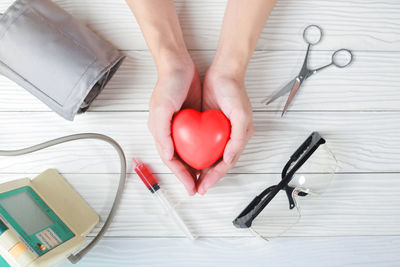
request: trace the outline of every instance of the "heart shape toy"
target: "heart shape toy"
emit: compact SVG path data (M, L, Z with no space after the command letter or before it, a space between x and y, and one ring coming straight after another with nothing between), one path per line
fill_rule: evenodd
M227 117L219 110L209 110L202 113L192 109L185 109L178 112L174 118L172 124L172 138L175 146L175 150L182 160L195 169L200 170L210 166L222 157L226 145L230 137L231 129L231 124Z

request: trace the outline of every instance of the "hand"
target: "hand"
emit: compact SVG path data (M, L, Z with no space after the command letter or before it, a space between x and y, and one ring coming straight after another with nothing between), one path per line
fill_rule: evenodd
M221 178L234 166L245 147L247 143L254 133L252 118L252 108L245 89L244 82L244 75L238 75L227 73L211 66L205 76L203 86L203 101L202 106L203 110L216 109L220 109L227 117L230 121L232 126L230 139L227 144L223 156L223 160L207 169L203 170L197 183L197 189L198 193L203 194Z
M158 81L152 95L150 102L148 126L154 138L157 149L160 156L163 161L183 184L190 195L196 194L196 171L187 165L174 154L174 147L171 135L171 122L174 114L183 108L190 108L200 110L201 106L201 84L199 75L192 61L188 60L184 63L180 63L176 64L169 61L167 68L159 68L159 74Z
M248 141L254 132L252 120L252 109L244 85L244 77L247 67L249 61L265 22L274 5L277 0L253 0L250 6L247 1L233 0L229 0L227 4L217 50L214 57L212 65L206 74L203 86L203 101L202 106L203 110L219 108L230 120L232 128L231 131L231 137L226 146L223 157L223 161L205 170L203 170L197 183L198 185L197 190L202 195L223 176L228 170L234 166Z

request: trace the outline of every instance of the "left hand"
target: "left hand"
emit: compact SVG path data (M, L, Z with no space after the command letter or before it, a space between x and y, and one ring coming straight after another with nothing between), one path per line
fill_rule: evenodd
M200 110L201 106L201 84L198 72L190 58L184 64L178 60L180 63L173 63L175 58L168 61L167 67L160 67L158 71L159 73L158 81L152 95L150 102L148 126L154 138L157 150L162 160L182 183L186 188L190 196L196 194L196 183L197 171L186 165L174 152L174 147L171 135L171 122L175 113L184 108L190 108Z
M206 169L202 170L199 180L197 182L197 192L202 195L230 170L234 166L244 149L249 140L254 135L254 130L252 116L252 108L244 84L244 75L232 75L223 70L222 71L215 67L211 66L205 76L203 84L203 97L202 110L217 109L221 110L231 122L231 136L225 148L223 156L223 160Z

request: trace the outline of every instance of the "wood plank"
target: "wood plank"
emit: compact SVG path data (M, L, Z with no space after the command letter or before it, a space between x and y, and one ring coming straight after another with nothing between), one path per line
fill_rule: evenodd
M101 242L82 260L81 264L86 267L119 266L229 266L273 266L369 266L397 266L400 259L400 237L336 237L334 238L278 238L267 244L259 240L246 238L238 239L200 239L193 242L180 239L106 239ZM73 266L69 262L62 266Z
M328 141L330 147L340 162L341 166L341 172L400 172L400 157L398 153L400 149L400 118L397 112L366 112L362 113L332 112L289 112L282 120L279 113L270 113L254 112L255 135L251 140L232 173L279 173L289 157L312 131L319 131ZM155 150L153 140L146 126L147 112L120 112L90 113L80 116L74 123L63 120L53 113L2 112L0 116L0 137L2 149L20 148L72 133L91 132L103 133L112 137L120 143L125 151L128 159L135 156L150 164L156 173L170 173L160 160ZM54 166L67 173L81 172L92 173L115 173L119 171L119 167L115 152L109 146L98 141L79 141L71 144L65 144L43 151L17 158L5 158L0 161L0 172L40 172L43 166Z
M310 24L318 24L323 27L325 34L324 41L318 46L322 49L337 49L343 46L353 49L386 51L391 50L399 51L400 43L399 35L400 7L398 2L390 0L380 1L372 1L354 0L350 2L345 0L335 1L327 1L309 0L300 2L295 0L280 0L274 9L263 31L256 49L279 50L304 50L304 43L301 36L303 28ZM121 49L146 49L146 45L139 28L124 0L93 0L89 1L71 0L55 0L59 5L85 23L99 34ZM191 49L216 49L223 16L225 10L226 0L212 1L193 1L179 0L175 2L187 45ZM0 11L4 11L14 0L3 0L0 4Z
M247 73L246 84L254 110L256 133L236 167L205 196L188 197L183 187L158 158L150 135L146 126L148 100L157 78L155 68L137 23L123 0L114 1L98 0L87 1L69 0L54 0L119 48L125 50L129 57L108 87L94 104L89 113L78 117L74 123L64 121L22 89L0 75L0 149L22 147L67 134L82 132L96 132L108 134L120 142L128 157L136 156L148 163L158 175L164 189L194 233L202 238L192 242L183 238L182 234L163 212L134 174L129 175L121 206L106 238L81 264L85 266L244 266L327 266L361 265L366 266L397 266L400 261L400 215L399 204L400 142L399 94L398 90L400 67L400 3L388 0L321 1L313 0L280 0L264 29ZM321 131L343 166L328 190L322 197L301 200L302 218L283 238L276 238L267 243L233 227L231 221L255 194L267 186L278 182L278 174L287 158L312 130ZM59 168L68 180L104 219L110 207L117 184L118 163L115 153L108 147L98 142L81 141L20 158L0 158L0 182L15 178L34 175L48 167ZM303 58L305 46L301 37L302 29L312 22L324 27L325 37L312 54L312 66L326 63L333 49L344 47L354 49L355 61L351 68L327 70L309 80L296 98L287 116L281 120L279 115L284 99L266 108L260 105L259 101L281 87L297 72ZM216 46L226 0L187 1L177 0L176 4L187 44L202 75L210 63ZM4 0L0 4L1 13L14 0ZM133 172L130 161L128 171ZM99 225L91 235L99 231Z
M337 174L327 190L320 197L305 197L298 200L301 210L301 220L283 235L288 236L331 236L378 235L400 235L400 210L398 210L400 181L397 174L373 173L375 174ZM189 197L182 186L172 174L159 174L160 183L168 197L176 206L178 212L196 236L205 237L232 237L253 236L250 232L244 229L236 229L231 222L250 201L265 188L278 182L280 178L275 174L248 174L228 175L214 187L204 196ZM108 236L135 237L183 237L182 233L165 213L136 175L129 175L122 201L115 219L107 233ZM110 208L116 188L118 179L118 174L63 174L69 182L101 216L103 222ZM31 174L17 174L1 174L0 182L23 177L35 177ZM282 234L281 230L271 233L272 236ZM313 175L325 179L326 175ZM92 235L100 229L96 228Z
M289 109L295 111L400 111L400 95L398 91L398 84L400 84L400 53L374 52L360 52L356 51L354 63L346 69L330 68L307 80ZM90 111L121 111L148 110L148 102L157 79L157 73L151 55L145 51L127 51L128 58L106 88L99 96L90 109ZM267 107L261 104L261 100L272 95L297 74L302 64L304 52L288 51L257 51L250 62L246 77L247 90L254 110L281 110L288 96L283 97ZM27 92L3 76L0 76L0 111L50 111L47 107ZM201 73L204 74L211 62L214 52L210 51L194 51L192 55ZM332 51L313 51L310 64L314 66L320 66L329 62Z

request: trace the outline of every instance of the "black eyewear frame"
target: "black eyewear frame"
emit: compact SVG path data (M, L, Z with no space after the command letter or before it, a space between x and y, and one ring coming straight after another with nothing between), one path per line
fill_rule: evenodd
M233 222L234 226L238 228L249 228L254 220L271 201L276 196L280 190L285 190L289 201L289 208L293 209L296 205L292 195L294 188L288 185L292 179L294 175L318 148L318 147L327 142L322 138L318 132L313 132L296 151L291 157L283 169L281 175L282 179L278 184L267 188L259 195L254 198L251 202L238 216ZM305 196L308 194L304 192L299 192L298 196Z

